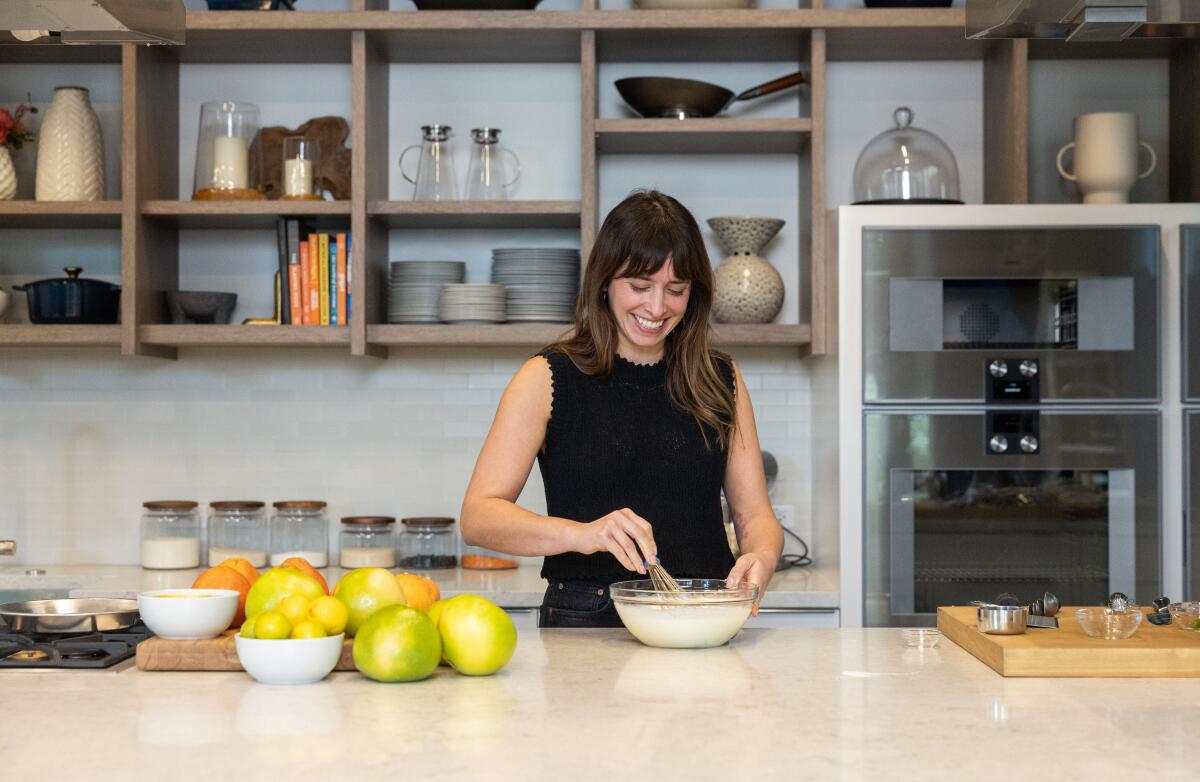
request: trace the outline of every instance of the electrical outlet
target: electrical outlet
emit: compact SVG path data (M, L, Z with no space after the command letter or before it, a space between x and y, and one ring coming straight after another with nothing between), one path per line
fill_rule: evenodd
M795 514L795 508L791 505L774 505L772 509L777 519L783 527L794 530L796 521Z

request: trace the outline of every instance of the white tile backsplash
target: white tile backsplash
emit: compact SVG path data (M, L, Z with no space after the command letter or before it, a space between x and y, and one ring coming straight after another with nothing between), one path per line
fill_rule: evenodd
M73 349L46 351L0 350L0 537L18 540L17 563L136 564L142 501L153 499L262 499L314 498L329 501L331 519L353 514L458 516L462 495L504 386L531 351L517 349L395 350L389 360L356 358L317 350L271 354L265 350L182 350L178 361L121 358L108 351ZM795 505L797 518L812 524L812 362L800 361L791 349L758 348L733 351L754 402L761 444L780 460L780 479L772 502ZM518 502L538 513L546 510L541 479L536 464ZM836 522L826 516L815 525L817 540L835 539ZM331 543L336 540L337 523L331 525Z

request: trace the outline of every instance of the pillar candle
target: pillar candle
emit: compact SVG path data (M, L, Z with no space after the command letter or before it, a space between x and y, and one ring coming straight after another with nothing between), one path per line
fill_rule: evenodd
M243 189L248 187L248 150L245 140L236 136L220 136L214 139L213 178L212 187L216 189Z
M285 159L284 184L284 195L291 196L312 195L312 184L312 161L301 158Z

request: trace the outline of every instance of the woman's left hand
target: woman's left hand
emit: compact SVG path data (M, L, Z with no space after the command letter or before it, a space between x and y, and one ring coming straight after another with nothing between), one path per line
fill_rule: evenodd
M772 561L768 563L763 555L751 553L747 553L740 556L726 578L727 585L732 586L747 584L755 584L758 588L758 595L752 610L752 615L757 615L760 603L777 563Z

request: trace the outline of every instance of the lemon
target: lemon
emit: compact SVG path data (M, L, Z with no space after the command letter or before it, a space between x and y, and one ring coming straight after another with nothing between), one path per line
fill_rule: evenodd
M308 618L321 624L327 634L334 635L341 633L345 630L349 614L346 605L338 599L331 596L321 596L309 603Z
M323 626L319 622L305 619L292 626L291 639L322 638L328 636Z
M301 594L293 594L283 599L278 606L277 610L284 615L293 627L299 623L308 619L308 614L310 603L309 598Z
M267 611L257 616L253 629L256 638L271 640L286 639L290 637L292 628L287 618L280 611Z
M257 617L251 617L244 622L241 627L240 634L243 638L251 639L255 638L255 626Z

